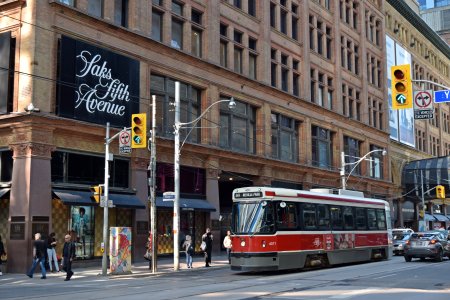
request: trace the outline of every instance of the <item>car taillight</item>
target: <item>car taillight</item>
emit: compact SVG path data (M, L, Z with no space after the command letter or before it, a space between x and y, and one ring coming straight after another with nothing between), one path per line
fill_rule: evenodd
M430 244L434 244L438 241L435 240L432 240L431 239Z

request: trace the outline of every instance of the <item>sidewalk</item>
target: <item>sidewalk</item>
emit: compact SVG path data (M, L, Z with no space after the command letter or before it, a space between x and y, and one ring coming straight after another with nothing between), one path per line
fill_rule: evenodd
M174 270L173 255L171 256L158 257L157 262L157 272L153 274L149 266L149 262L140 257L136 259L131 268L131 274L115 275L109 274L109 265L108 268L108 276L105 278L117 278L128 277L126 278L141 277L154 276L173 273L175 274ZM230 268L226 254L222 253L212 254L212 259L211 268L205 268L204 256L199 255L195 255L193 259L193 268L189 270L186 266L184 253L180 253L179 263L179 272L194 272L203 270L204 271L217 268ZM98 260L99 265L82 267L75 265L73 269L74 273L73 279L91 277L101 276L102 271L101 260ZM28 279L25 274L15 273L3 273L0 279ZM47 271L47 275L48 279L55 278L65 278L65 272L51 273ZM33 274L36 279L41 277L40 269L37 268L37 273Z

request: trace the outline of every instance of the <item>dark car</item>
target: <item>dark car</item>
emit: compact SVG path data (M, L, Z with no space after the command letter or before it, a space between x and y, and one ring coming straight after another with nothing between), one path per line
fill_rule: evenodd
M412 233L410 237L406 242L404 248L404 255L405 261L410 262L414 258L420 258L421 260L425 260L425 258L432 258L436 261L442 261L444 256L450 257L450 244L448 238L448 231L427 231L423 232Z

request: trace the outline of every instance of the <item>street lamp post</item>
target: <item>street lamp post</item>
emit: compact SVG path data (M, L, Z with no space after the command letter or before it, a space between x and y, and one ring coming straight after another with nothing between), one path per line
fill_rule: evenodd
M232 110L236 105L236 104L233 98L218 101L213 103L203 111L201 115L192 121L184 123L180 123L180 84L177 80L175 83L175 107L174 130L174 192L175 196L174 200L173 223L174 249L174 271L179 271L179 239L180 217L180 207L179 203L180 199L180 165L179 163L181 147L180 146L180 130L183 126L190 125L195 126L198 121L209 111L212 106L222 102L229 102L228 107Z
M379 152L381 151L383 156L387 154L386 150L382 149L376 149L366 153L363 157L359 158L356 162L349 163L345 163L345 154L342 150L341 155L341 163L340 174L342 186L342 190L346 190L346 183L348 179L357 166L364 160L366 160L369 155L375 152ZM346 179L345 172L345 167L348 165L353 165L353 166Z

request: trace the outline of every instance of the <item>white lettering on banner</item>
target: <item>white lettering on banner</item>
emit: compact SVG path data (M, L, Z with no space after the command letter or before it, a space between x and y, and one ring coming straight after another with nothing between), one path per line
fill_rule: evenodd
M75 108L79 107L84 103L87 111L90 113L95 113L95 111L105 112L112 115L124 116L125 112L125 105L121 103L113 103L117 100L126 102L130 101L128 90L129 86L122 83L117 79L112 78L111 73L111 69L107 69L107 62L105 61L101 64L101 55L98 54L92 57L92 54L88 51L84 50L76 57L81 59L84 65L79 74L75 75L80 78L90 75L98 78L98 84L92 87L85 83L81 84L76 92L77 98L75 102Z

